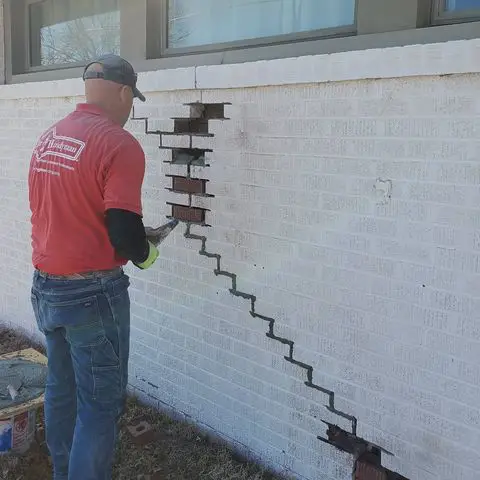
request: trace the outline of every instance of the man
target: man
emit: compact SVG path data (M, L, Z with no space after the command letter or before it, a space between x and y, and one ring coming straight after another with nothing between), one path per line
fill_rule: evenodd
M134 137L123 128L129 117L134 97L146 101L136 86L137 76L129 63L118 56L108 54L87 65L84 72L86 103L78 105L75 111L57 123L41 136L33 152L29 176L29 192L32 227L33 264L35 269L31 300L38 325L47 340L48 374L45 396L46 439L53 463L54 480L110 480L116 436L117 421L124 404L127 380L130 323L129 280L121 268L129 260L142 269L150 267L159 255L156 247L146 235L142 220L141 190L145 168L145 158L141 146Z

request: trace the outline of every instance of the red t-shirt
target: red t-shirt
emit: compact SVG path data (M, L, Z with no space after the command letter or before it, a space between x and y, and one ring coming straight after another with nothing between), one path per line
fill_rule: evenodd
M128 210L142 215L141 191L145 170L145 156L140 144L130 133L109 120L99 107L80 103L75 111L53 126L40 137L32 156L29 175L29 193L32 227L33 264L36 268L51 274L61 275L110 269L126 264L127 260L117 257L108 236L104 215L105 211L112 208Z

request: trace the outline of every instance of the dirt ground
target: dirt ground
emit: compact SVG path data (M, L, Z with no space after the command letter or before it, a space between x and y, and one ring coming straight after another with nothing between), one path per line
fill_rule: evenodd
M225 447L212 444L192 426L174 421L155 410L141 405L130 399L126 414L122 420L115 466L113 476L113 480L279 480L279 477L263 471L255 465L244 462ZM42 412L39 411L36 439L31 449L26 455L20 457L0 456L0 480L50 480L51 470L43 435ZM28 339L0 326L0 354L31 347L43 352L41 345L34 345ZM144 420L153 427L152 442L142 446L136 445L126 427L140 421Z

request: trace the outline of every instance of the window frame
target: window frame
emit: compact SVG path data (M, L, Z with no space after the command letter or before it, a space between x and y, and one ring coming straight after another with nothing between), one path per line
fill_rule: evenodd
M22 0L23 2L22 8L23 12L23 41L21 45L12 46L12 56L18 53L22 50L23 67L22 72L18 72L19 75L51 71L65 70L75 68L79 68L84 66L84 62L72 62L60 64L45 65L33 66L31 61L32 59L32 53L31 48L32 44L31 27L31 18L30 14L32 5L44 3L49 0ZM11 5L8 11L11 12Z
M445 5L445 0L432 0L432 25L445 25L459 23L464 23L480 21L480 8L469 10L458 11L454 11L450 12L446 10Z
M118 0L120 12L120 41L121 55L132 63L135 69L139 72L224 64L232 64L344 52L419 44L436 43L453 40L478 38L480 21L448 21L446 26L432 22L432 10L435 0L402 0L401 5L395 0L356 0L356 34L312 37L300 35L284 38L279 42L272 43L267 37L262 44L250 41L227 48L223 45L210 46L198 53L169 52L169 55L158 58L157 54L165 43L166 35L161 35L158 28L161 14L165 19L165 10L161 11L164 0ZM5 70L4 82L11 84L19 84L29 82L54 81L82 77L83 65L67 64L61 66L53 65L25 70L25 32L18 20L24 14L22 10L24 3L17 0L3 0L4 8ZM372 11L377 12L375 16L370 15Z
M142 0L145 2L146 18L143 28L146 33L146 40L144 60L157 60L195 55L200 55L225 51L249 49L327 39L355 36L357 32L356 23L359 0L354 1L354 22L350 25L275 36L257 38L182 48L168 48L168 0ZM83 62L77 62L38 66L32 66L30 10L32 5L42 3L49 0L22 0L23 15L23 27L22 46L11 41L12 57L20 54L23 61L13 68L12 75L26 75L44 72L68 70L83 67ZM128 43L132 43L132 38L136 40L139 25L132 27L122 20L123 14L132 10L126 6L126 0L120 0L119 7L121 20L121 55L129 57L123 53L123 46ZM16 0L10 0L9 10L11 13L11 3ZM142 50L138 47L133 50ZM9 19L11 24L13 19ZM141 0L137 0L141 4Z
M168 9L169 0L147 0L147 59L155 59L225 51L229 50L288 44L305 41L352 36L357 35L357 24L356 24L359 0L354 0L354 20L352 24L342 26L264 37L259 37L219 43L187 47L173 48L168 46L168 28L169 24ZM156 32L161 32L154 35L158 38L150 38Z

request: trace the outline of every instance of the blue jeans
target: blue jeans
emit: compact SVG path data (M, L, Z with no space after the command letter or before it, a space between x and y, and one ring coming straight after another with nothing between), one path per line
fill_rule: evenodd
M110 480L117 433L117 422L124 408L128 371L130 321L129 278L122 271L107 276L95 275L86 279L63 280L35 273L32 290L32 303L39 329L45 335L48 361L48 371L45 399L46 442L53 462L55 480Z

